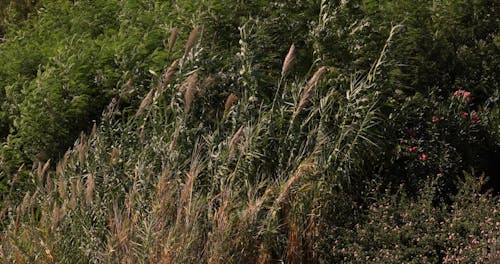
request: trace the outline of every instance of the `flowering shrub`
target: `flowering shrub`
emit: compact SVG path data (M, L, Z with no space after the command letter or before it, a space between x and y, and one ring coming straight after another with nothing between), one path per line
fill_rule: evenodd
M432 199L436 193L436 181L431 180L420 190L420 194L416 200L409 199L401 188L397 195L386 194L368 208L368 216L365 223L355 225L354 229L344 229L338 230L341 235L333 242L332 251L339 257L331 261L349 261L353 263L485 263L489 261L493 262L500 259L500 251L496 250L500 247L500 201L488 194L480 194L481 183L474 177L467 175L464 181L460 182L459 193L453 197L451 206L441 205L437 208Z
M427 176L432 176L438 181L437 190L441 197L445 198L456 191L455 183L461 176L464 170L474 170L480 173L484 173L488 176L494 176L495 170L490 167L493 162L488 159L488 153L495 150L495 145L491 143L492 137L488 131L488 125L487 111L474 104L474 93L458 88L446 97L439 96L431 92L427 97L418 93L411 97L398 99L395 95L395 100L404 100L402 108L392 114L389 119L393 125L395 145L393 150L395 155L386 172L392 176L385 181L396 186L402 183L410 193L417 193L423 182ZM439 178L438 175L445 175Z

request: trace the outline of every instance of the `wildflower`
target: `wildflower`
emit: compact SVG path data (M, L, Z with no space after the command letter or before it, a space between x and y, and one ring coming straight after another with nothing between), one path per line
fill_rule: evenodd
M475 113L474 112L471 116L471 120L475 123L476 123L480 120L478 115Z
M424 153L423 153L419 156L419 160L424 161L429 157Z
M468 104L469 102L470 104L471 98L471 92L465 91L464 91L463 95L465 98Z
M454 92L454 96L459 97L464 97L467 103L470 103L471 99L471 92L466 91L462 90L458 90Z
M464 111L464 112L461 113L461 116L464 118L468 118L469 114L468 113Z
M441 119L437 116L433 116L432 119L432 123L438 123L440 120Z
M417 147L409 147L408 150L410 152L416 152L418 150Z
M408 128L407 133L410 137L414 137L416 134L414 130L413 129L409 129Z

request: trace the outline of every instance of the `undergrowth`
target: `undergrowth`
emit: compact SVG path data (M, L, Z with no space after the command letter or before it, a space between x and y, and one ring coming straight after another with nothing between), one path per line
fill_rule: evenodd
M122 80L100 118L87 133L82 133L71 148L56 161L36 159L31 170L21 168L10 181L11 199L4 200L1 212L0 261L7 263L374 263L419 263L494 262L500 260L500 200L491 190L487 176L495 176L485 155L498 150L498 91L489 93L494 81L481 80L473 93L457 84L449 88L448 76L435 76L435 88L420 77L428 67L417 64L422 57L408 59L413 65L403 65L401 52L408 41L404 36L416 34L415 21L400 20L401 24L382 23L378 31L356 11L374 11L370 0L360 7L349 1L334 3L322 1L307 11L317 15L309 25L297 17L296 30L303 35L285 46L273 44L271 49L261 44L286 31L271 25L270 16L283 23L288 17L273 13L274 8L295 9L274 2L257 17L248 16L265 4L233 6L235 13L219 13L225 7L219 2L201 1L201 7L210 7L206 14L187 4L186 10L198 10L191 26L171 27L159 38L164 40L161 65L149 70L150 80L138 83ZM229 21L238 25L227 34L217 34L210 14L218 21ZM38 81L57 81L48 69L37 74ZM333 44L338 50L327 50L327 42L345 36L346 42ZM141 100L130 103L130 93L145 89ZM392 5L386 3L378 8L403 8L402 1ZM213 54L226 44L230 46L225 53ZM332 32L328 26L350 25ZM333 60L345 51L344 62ZM448 10L445 4L435 7Z

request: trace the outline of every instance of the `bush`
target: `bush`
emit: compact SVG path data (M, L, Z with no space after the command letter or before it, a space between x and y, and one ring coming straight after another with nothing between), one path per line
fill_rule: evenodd
M353 229L339 228L332 228L338 235L331 247L331 255L337 257L329 260L339 262L348 260L354 263L400 263L405 262L443 263L466 262L493 262L500 257L497 252L498 244L497 238L500 234L500 219L498 198L480 192L483 183L471 175L466 175L465 180L459 183L459 192L453 197L451 207L440 203L437 207L435 201L437 193L438 181L428 179L426 185L421 189L417 199L409 199L401 187L397 195L391 195L389 191L369 207L365 222L356 224Z

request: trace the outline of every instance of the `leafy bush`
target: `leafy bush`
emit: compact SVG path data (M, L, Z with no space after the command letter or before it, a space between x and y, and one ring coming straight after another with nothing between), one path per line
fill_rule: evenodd
M73 4L67 0L53 3L47 3L38 16L27 21L25 25L18 30L10 31L0 49L0 57L2 61L0 78L2 85L2 133L5 142L2 149L3 165L2 178L6 179L11 178L13 174L22 163L38 160L58 159L82 131L88 131L94 120L98 120L104 108L113 97L118 96L129 79L134 83L135 90L128 92L129 104L137 104L135 96L144 94L142 86L148 86L154 77L150 72L160 71L166 57L166 34L176 22L175 10L165 3L155 8L145 3L121 3L117 1L78 1Z
M457 195L453 197L451 207L441 204L437 208L434 201L436 195L438 184L435 180L429 180L420 192L416 200L409 199L401 188L396 196L389 193L381 195L377 202L370 205L367 214L366 222L356 224L352 229L332 227L334 233L339 234L334 243L330 245L330 254L337 257L330 260L335 262L347 261L355 263L407 263L442 263L471 262L492 263L500 257L497 252L500 229L499 200L488 194L480 194L482 182L470 175L466 175L465 180L460 183L459 191Z

